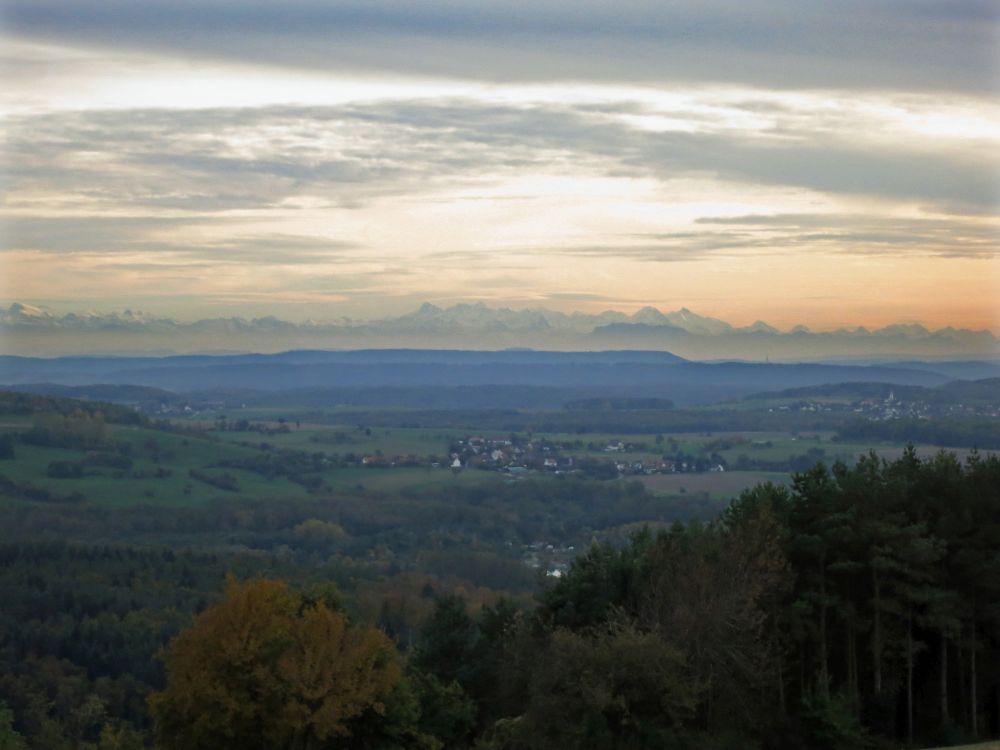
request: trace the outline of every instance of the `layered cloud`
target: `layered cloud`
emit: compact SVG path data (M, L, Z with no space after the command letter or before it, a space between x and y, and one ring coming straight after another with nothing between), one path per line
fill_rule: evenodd
M851 0L835 3L818 0L749 0L736 4L719 0L684 0L667 3L632 0L610 4L599 0L540 0L494 3L483 0L282 0L146 0L140 4L114 0L8 0L8 22L17 34L80 44L157 50L165 55L206 57L317 70L344 70L499 81L732 82L768 87L989 91L994 87L996 5L988 0Z
M420 301L488 300L521 306L690 305L748 323L768 309L778 323L881 325L903 318L1000 330L997 263L1000 107L993 96L993 4L886 0L840 4L783 1L646 3L546 2L508 5L443 2L144 2L12 0L6 9L3 169L7 192L0 209L1 297L49 303L62 310L142 305L172 317L280 313L292 319L400 314Z
M739 101L742 92L680 96L678 101L581 102L559 105L531 101L504 105L473 98L316 107L276 106L255 108L78 112L10 117L7 161L16 205L29 205L32 193L48 194L52 187L87 199L91 207L180 209L195 211L273 208L298 195L317 192L337 205L356 206L378 196L427 190L477 176L583 167L598 175L671 181L700 174L742 186L763 184L913 203L940 213L986 212L997 200L1000 135L990 131L962 133L961 107L947 113L934 98L901 100L897 112L854 101L850 93L786 97L774 95L774 107L764 115L759 101ZM953 117L953 132L921 132L920 120L933 114ZM984 106L974 122L1000 123L1000 106ZM827 114L828 107L848 113Z

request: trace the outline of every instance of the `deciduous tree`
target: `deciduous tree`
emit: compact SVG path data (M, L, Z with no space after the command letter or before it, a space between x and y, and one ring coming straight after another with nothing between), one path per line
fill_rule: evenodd
M322 600L305 600L281 582L259 579L240 584L231 579L227 584L225 600L201 613L192 627L178 635L165 651L168 687L150 698L159 746L176 750L270 748L313 749L351 735L351 721L368 710L384 711L384 701L402 675L391 641L374 629L350 626L344 614L330 610Z

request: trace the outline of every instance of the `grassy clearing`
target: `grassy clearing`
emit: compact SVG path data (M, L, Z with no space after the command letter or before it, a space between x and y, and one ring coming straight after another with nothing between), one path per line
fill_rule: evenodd
M329 454L354 453L360 455L372 455L379 451L386 456L410 456L445 455L451 439L463 437L458 432L438 429L406 428L371 428L368 434L354 426L332 426L303 425L297 429L293 424L289 432L270 435L254 431L218 431L210 433L222 440L233 442L267 443L282 448Z
M20 483L27 483L62 496L78 491L91 501L113 508L137 503L167 506L201 505L217 497L265 498L302 497L309 493L304 486L284 476L267 477L251 471L218 466L219 462L266 456L262 446L342 457L382 456L390 462L397 457L415 456L422 467L330 467L313 472L334 492L359 488L390 492L461 484L508 481L506 474L468 470L455 475L446 467L449 444L468 437L507 438L510 434L494 431L472 432L443 428L364 428L288 422L289 432L268 434L257 431L213 431L204 436L117 425L109 426L110 442L128 444L132 467L124 472L101 466L86 467L86 476L63 480L46 475L51 461L79 462L87 452L16 443L16 459L0 461L0 474ZM831 433L795 434L784 432L669 433L657 444L656 435L536 433L531 438L571 446L560 452L568 456L643 462L679 452L700 457L717 450L732 468L741 455L761 461L782 461L818 448L827 464L838 459L849 463L868 450L868 445L833 442ZM786 473L734 470L721 473L656 475L637 478L660 495L705 494L712 499L726 499L761 481L789 482ZM225 490L190 475L193 470L214 477L227 475L236 481L239 491ZM0 426L0 433L17 433L30 427L30 418L5 417ZM605 452L606 445L621 442L643 447L626 452ZM891 460L903 451L900 446L879 446L878 453ZM938 449L926 446L918 448L920 455L933 455ZM428 466L433 455L443 467ZM963 459L970 451L956 451Z
M196 423L204 427L204 422L213 422L216 418L224 417L231 420L244 419L251 421L278 424L280 419L293 424L297 419L304 425L308 423L317 423L327 427L343 420L345 414L355 414L360 410L366 412L404 412L410 410L405 407L378 405L362 405L342 404L319 408L303 406L250 406L239 408L222 409L218 408L207 408L189 417L176 419L180 422Z
M829 406L838 411L842 411L850 405L858 401L858 397L852 396L813 396L793 397L753 398L722 402L702 407L707 411L758 411L766 409L771 409L775 410L805 401L811 404L822 406Z
M758 436L753 433L744 433L747 441L718 452L732 465L742 453L751 459L767 461L778 461L793 455L803 455L811 449L819 449L823 451L823 460L828 463L839 460L851 465L860 456L874 449L878 455L888 460L894 460L902 454L905 446L884 444L841 442L832 440L829 434L814 434L794 436L787 434L767 438ZM936 446L920 445L915 448L921 457L930 457L943 450L955 453L961 461L971 453L968 449L944 448Z
M163 505L198 505L221 495L248 496L302 496L306 491L302 486L283 478L268 479L248 471L212 466L221 460L242 458L254 454L253 450L236 445L147 429L117 426L111 429L111 440L128 443L133 464L128 471L116 471L108 467L88 467L86 476L69 479L47 477L47 468L52 461L74 462L82 458L87 452L52 447L17 444L15 459L0 462L0 473L17 482L26 482L59 495L80 492L89 500L112 508L137 503ZM238 482L240 493L228 492L189 476L190 469L217 476L226 472Z
M667 495L706 493L713 499L725 499L734 497L747 488L763 482L769 481L779 484L788 484L790 475L776 472L746 472L732 471L728 472L691 474L692 473L664 474L635 477L650 489L658 494Z
M303 429L271 436L257 432L217 432L204 437L133 427L111 426L110 442L127 444L132 467L125 471L103 466L87 466L85 476L64 479L47 476L49 465L56 461L75 463L86 457L87 451L17 443L15 459L0 461L0 473L13 481L44 489L60 497L77 491L91 501L107 507L121 507L134 504L176 506L200 505L218 497L247 498L280 498L303 497L309 493L303 485L281 476L270 478L248 470L218 466L219 462L266 455L258 446L262 441L283 448L314 452L365 455L379 452L387 456L415 454L422 457L434 452L446 455L449 436L435 430L401 429L346 433L346 442L332 436L340 431ZM318 473L326 486L334 491L362 488L393 493L405 489L422 489L451 484L471 484L505 481L504 474L468 470L454 475L449 468L362 467L348 468L333 466ZM192 470L211 477L226 475L236 481L238 491L224 489L190 475ZM29 423L21 423L0 429L0 433L22 431Z
M362 488L381 491L420 490L457 484L467 485L486 484L503 481L509 481L509 477L501 473L473 470L465 470L456 474L447 468L433 468L420 467L388 469L347 468L331 473L327 480L334 489Z
M531 434L531 438L569 446L560 452L575 457L607 457L629 461L651 460L681 452L695 456L717 451L732 467L741 454L753 460L775 462L808 453L812 449L820 449L827 464L839 460L849 464L872 448L872 444L836 442L832 432L812 432L799 434L776 431L751 432L673 433L664 435L658 444L656 434L593 433L584 434L539 432ZM509 433L496 431L468 431L438 428L369 428L367 433L353 425L320 425L303 423L299 428L290 423L290 432L271 435L255 432L213 432L218 439L231 442L268 443L277 447L329 454L383 455L389 457L413 455L419 457L446 455L452 441L476 436L489 440L509 438ZM873 446L879 454L891 460L901 455L902 447L894 445ZM605 446L620 442L642 448L619 452L605 452ZM935 446L917 446L920 456L932 455L942 449ZM970 451L963 449L950 449L964 460ZM521 433L521 439L527 439L527 434Z

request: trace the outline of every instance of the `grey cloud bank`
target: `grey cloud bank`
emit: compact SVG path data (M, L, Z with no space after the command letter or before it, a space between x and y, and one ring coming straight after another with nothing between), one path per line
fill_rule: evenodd
M456 100L353 106L161 111L68 113L9 118L5 155L11 207L45 212L7 218L4 248L56 252L172 249L211 258L214 246L183 247L166 239L173 231L212 224L228 227L234 240L217 246L219 257L241 251L266 263L269 237L251 235L244 227L249 219L233 211L281 210L291 198L304 193L332 208L359 207L390 196L418 196L488 175L513 174L524 168L563 170L585 166L592 173L615 177L651 178L661 183L705 175L748 188L761 184L842 195L911 202L950 219L815 215L748 218L701 217L692 233L643 238L656 243L593 245L559 250L541 247L524 249L592 255L638 255L652 259L695 259L720 250L786 248L811 241L847 252L986 257L996 255L995 226L965 220L990 216L997 199L997 157L974 149L939 154L904 145L895 148L844 142L806 124L795 140L770 136L767 129L752 133L642 132L592 106L501 106ZM292 238L271 243L275 264L326 255L332 262L343 248L359 245L354 239ZM62 198L70 208L84 200L96 213L87 217L52 214ZM252 138L253 153L240 152L229 141ZM56 187L35 205L29 197Z
M284 2L150 0L139 3L110 0L10 0L6 5L7 24L20 36L120 48L155 49L174 56L197 56L326 70L343 69L503 81L587 80L592 81L727 81L779 87L848 87L987 92L995 87L995 43L990 26L997 16L997 5L987 0L850 0L834 3L815 0L749 0L738 3L710 0L671 2L601 2L590 0L492 3L432 0L383 2L292 0Z
M1 296L73 309L143 306L170 316L349 314L359 316L398 314L421 301L484 300L492 304L635 307L669 300L744 321L885 323L902 317L1000 330L990 299L1000 236L1000 107L995 98L995 2L925 0L598 2L594 0L530 2L237 0L10 0L4 6L0 62L12 86L1 92L5 136L0 146L7 191L0 213ZM721 352L721 340L653 321L614 320L571 331L587 347L620 336L625 345ZM369 326L285 329L306 345L356 346L365 329L385 345L416 334ZM88 327L93 345L113 350L112 328L137 347L154 326ZM732 356L756 356L748 335L765 336L779 350L794 339L762 327L732 334ZM532 330L531 346L562 346L566 328L549 317L550 331ZM900 346L958 347L948 331L937 337L903 336ZM475 343L469 324L439 321L427 335L435 347L451 328ZM227 346L219 326L180 347ZM502 326L489 329L496 345L526 345Z

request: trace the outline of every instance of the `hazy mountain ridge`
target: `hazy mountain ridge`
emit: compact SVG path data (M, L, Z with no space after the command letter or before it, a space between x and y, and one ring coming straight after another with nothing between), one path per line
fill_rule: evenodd
M465 387L498 388L561 389L574 397L599 396L668 398L679 405L709 403L771 389L810 386L849 381L934 386L947 382L951 378L931 371L891 366L872 366L730 362L706 363L687 361L667 352L633 351L566 352L370 349L354 351L313 351L221 356L189 355L166 357L84 357L38 358L0 356L0 383L11 385L57 384L66 386L133 385L183 392L211 389L245 389L261 391L336 388L362 389L381 388L428 389L432 392Z
M697 314L687 308L665 313L649 306L630 315L615 310L596 314L578 312L566 313L540 308L518 310L465 303L443 308L426 302L412 313L397 317L365 321L346 319L330 322L288 322L272 316L216 318L185 322L132 310L108 313L81 312L58 315L39 307L16 303L0 312L0 329L7 353L52 354L135 352L159 349L181 353L220 348L273 352L297 348L369 348L395 347L497 349L518 346L557 350L626 348L669 350L687 358L802 359L880 354L993 357L1000 354L998 339L993 333L948 327L932 331L916 323L896 324L873 330L862 327L817 333L801 325L784 332L760 319L750 326L736 327L722 320Z

